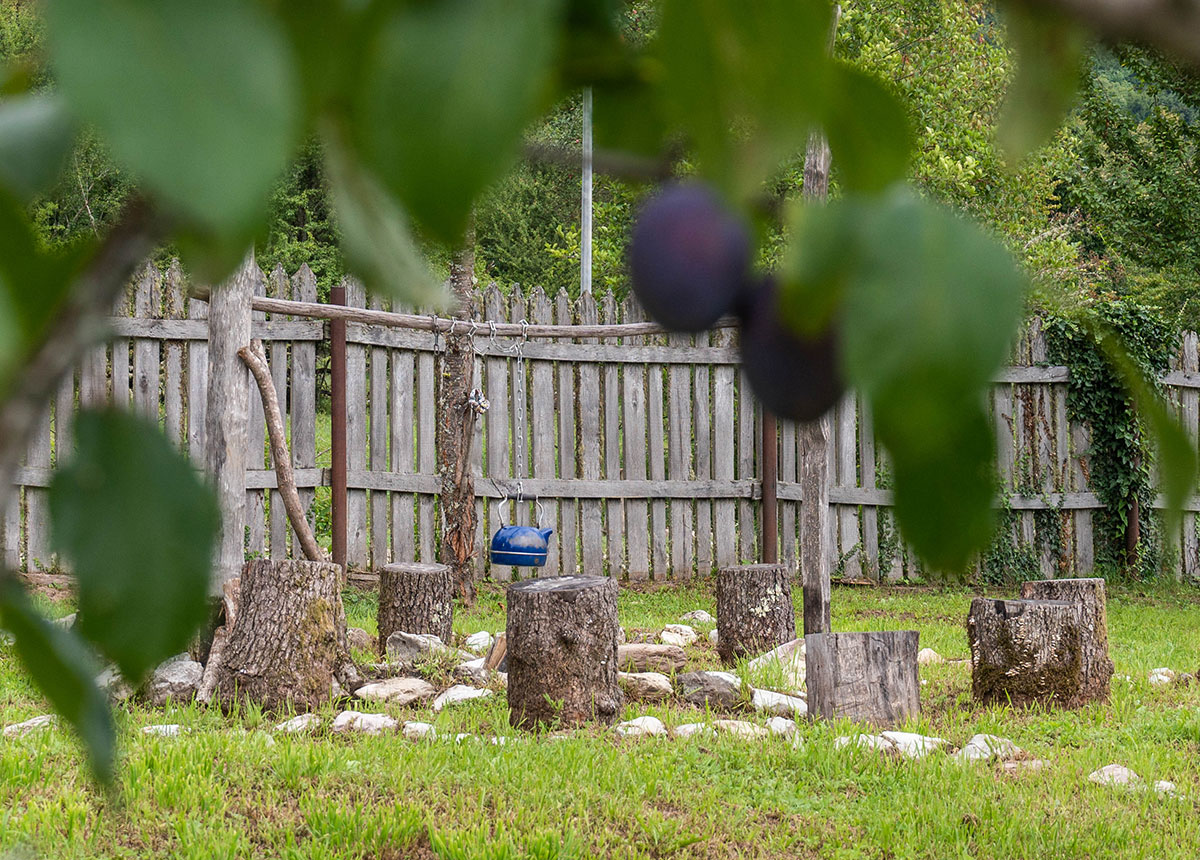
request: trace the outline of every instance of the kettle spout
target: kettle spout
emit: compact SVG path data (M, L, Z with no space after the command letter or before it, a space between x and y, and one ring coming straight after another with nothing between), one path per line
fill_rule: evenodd
M549 527L545 528L537 529L542 538L548 541L551 536L554 532L554 529Z

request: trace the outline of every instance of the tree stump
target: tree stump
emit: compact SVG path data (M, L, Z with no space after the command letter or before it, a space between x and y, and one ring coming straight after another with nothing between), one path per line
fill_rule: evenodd
M340 589L341 568L334 563L293 560L257 560L246 563L241 574L240 604L223 649L222 661L216 673L215 694L221 702L252 701L270 710L288 708L311 710L330 700L335 681L349 689L357 685L357 675L348 654L345 618Z
M730 567L719 570L716 583L718 643L717 648L722 664L731 665L738 657L763 653L795 638L795 614L791 590L791 578L786 566L778 564L756 564L744 566Z
M436 634L445 644L451 644L453 612L453 582L450 569L447 565L404 562L385 565L380 572L378 623L378 640L382 655L388 637L395 632Z
M893 727L920 713L920 701L917 656L919 635L917 631L889 631L883 632L809 634L805 636L807 700L810 715L828 720L843 717L882 728Z
M1110 690L1110 682L1114 668L1108 652L1105 579L1100 578L1071 578L1028 582L1022 584L1021 599L1064 600L1078 606L1081 637L1081 683L1080 696L1087 701L1107 701Z
M1084 636L1083 604L1054 600L1012 600L977 598L972 601L966 624L971 651L973 696L981 702L1020 705L1035 703L1076 707L1090 700L1084 676L1084 666L1099 666L1108 655L1085 654L1086 649L1097 645L1095 637Z
M617 649L617 581L606 577L552 577L522 581L508 587L506 632L510 723L517 728L533 728L539 725L576 725L589 720L610 724L616 720L624 701L618 682Z

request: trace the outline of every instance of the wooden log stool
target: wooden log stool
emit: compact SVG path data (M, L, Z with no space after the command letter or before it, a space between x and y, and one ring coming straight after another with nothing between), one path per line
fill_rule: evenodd
M451 644L453 613L453 583L448 565L405 562L385 565L380 572L378 620L378 646L381 655L386 653L387 638L396 632L436 634L445 644Z
M807 701L810 716L828 720L840 717L867 723L879 728L891 728L920 713L920 703L917 655L919 635L917 631L886 631L880 632L810 634L805 636Z
M1106 698L1111 667L1107 654L1106 634L1102 643L1086 619L1091 614L1085 604L1069 600L1013 600L977 598L972 601L967 621L967 629L972 661L972 694L980 702L1019 705L1035 703L1073 708L1097 698Z
M330 700L335 679L344 687L353 688L357 675L350 660L346 639L346 624L341 594L341 567L333 563L296 560L254 560L244 565L240 585L240 603L219 659L210 654L210 664L216 659L214 684L216 697L224 704L237 700L254 702L272 711L287 707L311 711Z
M1110 691L1110 683L1114 668L1108 652L1105 579L1100 578L1068 578L1023 582L1021 592L1022 599L1048 600L1066 600L1078 608L1081 640L1080 695L1082 701L1107 701Z
M719 569L716 581L718 652L723 664L732 665L738 657L761 654L795 638L795 613L792 597L790 571L782 564L753 564Z
M617 646L618 622L616 580L605 577L551 577L523 581L508 586L506 638L508 675L507 692L511 726L529 729L539 726L573 726L591 720L607 724L614 723L623 705L623 695L618 684Z

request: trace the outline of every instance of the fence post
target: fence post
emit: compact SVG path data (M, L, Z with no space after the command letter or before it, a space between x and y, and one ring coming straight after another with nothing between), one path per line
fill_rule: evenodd
M346 398L346 320L334 318L330 322L331 354L331 460L332 555L334 563L341 566L343 578L347 570L347 505ZM330 303L336 305L345 305L345 287L343 282L331 288Z
M251 336L251 302L253 269L256 264L252 252L230 282L212 293L209 308L208 335L208 371L209 383L206 406L206 465L217 490L222 517L213 588L220 595L222 583L240 575L244 560L244 534L246 523L246 502L247 428L249 416L249 372L236 353L238 349L249 344Z
M776 417L764 407L762 414L762 543L761 551L763 564L775 564L778 560L778 506L777 502L778 480L778 437Z

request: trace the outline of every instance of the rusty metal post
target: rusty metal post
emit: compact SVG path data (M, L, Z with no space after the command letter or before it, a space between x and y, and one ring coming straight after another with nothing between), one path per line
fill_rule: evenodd
M332 468L331 472L332 542L333 561L341 566L343 578L347 575L347 462L346 439L347 430L346 395L346 321L342 319L330 319L331 358L331 445ZM345 305L345 287L340 285L331 288L330 304Z
M764 408L762 414L761 436L762 435L762 563L772 564L778 562L778 507L777 503L778 463L777 418Z

